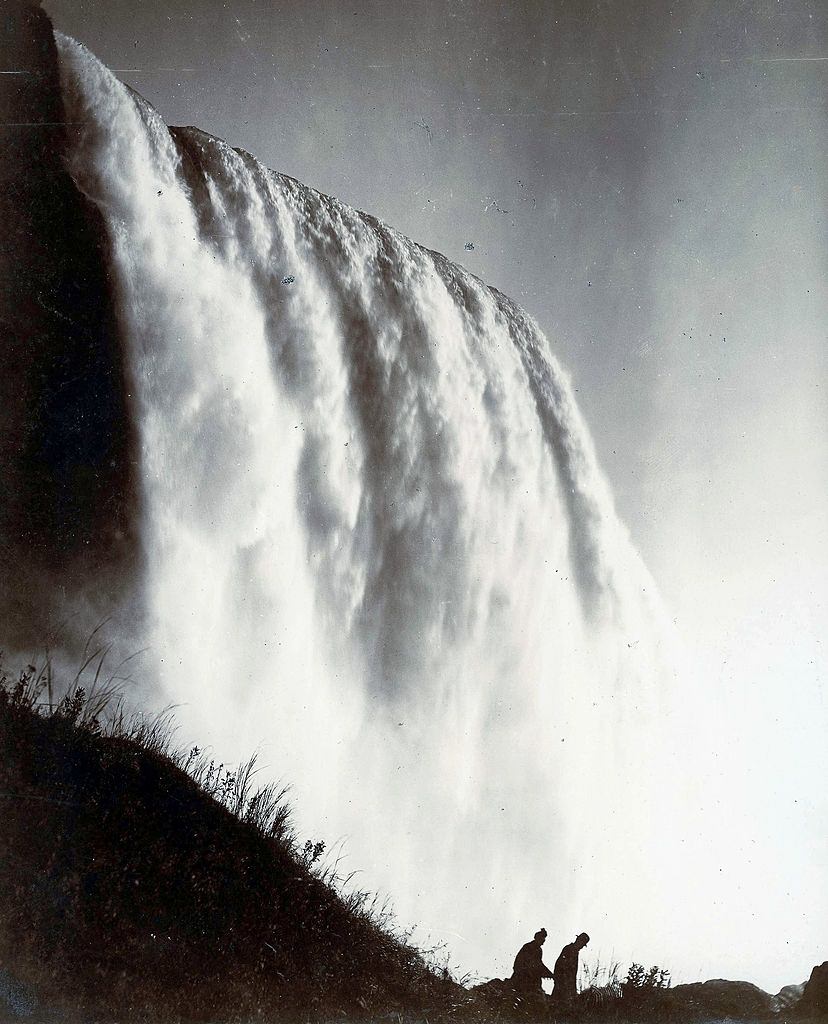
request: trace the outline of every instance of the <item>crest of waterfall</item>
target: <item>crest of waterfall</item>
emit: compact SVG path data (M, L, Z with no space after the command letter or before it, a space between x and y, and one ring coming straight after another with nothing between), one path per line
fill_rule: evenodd
M258 164L252 157L194 129L173 129L74 40L61 36L62 87L73 132L66 160L75 182L103 213L111 241L114 282L140 454L139 526L145 569L136 602L165 700L176 704L185 734L210 741L221 759L241 757L258 747L274 772L291 781L302 825L344 842L349 865L362 867L365 884L391 893L399 917L442 939L468 967L509 973L514 949L543 924L563 943L576 930L600 931L608 920L620 948L635 931L640 948L657 944L670 926L637 902L659 839L653 833L668 760L658 723L670 643L653 586L618 517L566 376L532 317L467 272L374 219Z

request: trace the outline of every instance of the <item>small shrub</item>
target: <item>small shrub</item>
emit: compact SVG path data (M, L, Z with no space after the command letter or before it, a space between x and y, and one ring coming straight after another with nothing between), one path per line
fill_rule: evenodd
M627 976L621 987L622 991L621 1003L624 1014L633 1013L637 1015L657 1017L663 1010L666 992L670 985L670 971L656 965L649 968L634 962L628 970Z
M670 971L656 966L647 969L641 964L633 963L630 967L623 985L626 991L644 992L665 989L670 986Z
M321 858L326 848L325 841L314 841L307 839L302 850L302 861L307 868L313 867Z

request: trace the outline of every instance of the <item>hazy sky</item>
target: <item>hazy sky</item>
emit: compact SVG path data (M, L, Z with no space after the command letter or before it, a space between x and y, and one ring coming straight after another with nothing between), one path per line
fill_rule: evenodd
M773 829L774 870L813 888L816 921L801 922L816 962L824 960L828 810L824 796L828 718L825 694L828 557L826 361L828 204L826 200L828 8L821 0L690 0L682 3L572 2L267 2L263 0L45 0L58 28L80 39L174 124L194 124L248 150L266 164L385 219L412 238L451 257L515 298L537 318L572 377L622 514L678 622L699 675L699 700L733 723L736 802Z

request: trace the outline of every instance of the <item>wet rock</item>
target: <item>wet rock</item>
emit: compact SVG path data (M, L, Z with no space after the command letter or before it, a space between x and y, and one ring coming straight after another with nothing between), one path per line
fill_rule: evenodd
M798 1003L801 998L805 988L805 983L786 985L773 997L774 1011L778 1013L783 1012L792 1008Z

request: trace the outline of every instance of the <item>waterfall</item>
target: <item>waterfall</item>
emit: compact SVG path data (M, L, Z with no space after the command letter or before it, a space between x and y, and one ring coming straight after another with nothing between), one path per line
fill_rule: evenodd
M391 228L260 164L250 156L194 129L168 129L157 113L72 39L59 37L63 93L72 133L66 159L74 181L105 216L140 464L137 520L144 561L135 604L165 702L176 703L184 736L211 743L222 760L260 750L272 773L291 781L302 828L344 844L346 869L360 867L364 884L391 894L399 919L448 944L454 958L479 972L508 973L515 948L545 924L554 944L585 928L632 952L657 945L671 929L641 897L657 842L656 810L667 785L661 709L670 680L669 635L653 584L618 518L568 381L538 325L514 303L444 257L414 244Z

